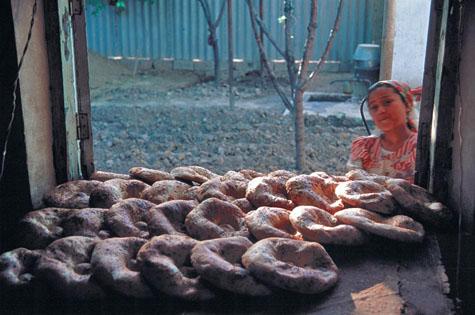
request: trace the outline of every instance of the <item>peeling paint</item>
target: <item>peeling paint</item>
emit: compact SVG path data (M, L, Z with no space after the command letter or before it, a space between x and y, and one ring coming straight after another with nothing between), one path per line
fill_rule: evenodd
M66 61L68 61L70 56L69 43L70 33L69 31L71 26L70 23L69 13L65 11L62 15L61 22L62 20L62 26L61 28L63 33L63 37L64 55Z

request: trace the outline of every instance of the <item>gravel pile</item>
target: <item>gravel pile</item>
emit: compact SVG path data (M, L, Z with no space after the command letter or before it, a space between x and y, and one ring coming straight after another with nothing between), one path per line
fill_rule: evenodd
M225 81L216 84L189 71L166 71L160 70L140 72L135 75L124 73L123 66L110 60L102 60L99 56L92 54L91 81L98 84L93 85L92 96L94 151L96 169L124 173L134 166L140 166L168 171L174 167L188 165L199 165L221 174L229 170L249 168L264 172L280 169L294 170L295 162L294 131L292 117L282 115L285 109L270 82L252 72L236 78L233 91L237 109L230 110L228 103L229 88ZM306 152L308 168L305 172L321 170L333 173L344 173L352 139L365 133L361 123L343 115L325 117L314 115L306 115ZM350 73L331 73L323 72L311 91L340 92L341 85L330 83L349 77ZM284 77L278 80L287 92L288 82Z
M294 170L295 165L294 158L295 154L293 121L290 115L283 116L280 110L266 110L237 108L231 111L228 106L183 106L162 104L115 105L112 101L109 106L93 106L93 127L95 163L98 170L126 173L132 166L141 166L168 171L176 166L199 165L221 174L229 170L248 168L263 172L268 172L278 169ZM334 174L344 173L352 139L365 133L361 122L350 118L330 116L325 118L317 115L307 115L305 119L306 131L306 159L308 166L304 172L325 171Z

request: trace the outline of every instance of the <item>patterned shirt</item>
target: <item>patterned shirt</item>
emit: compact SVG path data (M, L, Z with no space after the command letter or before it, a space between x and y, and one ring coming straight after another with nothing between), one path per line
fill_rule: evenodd
M395 151L389 151L383 148L380 136L365 136L356 138L352 144L350 158L347 164L347 169L362 169L371 173L397 178L405 179L413 183L414 179L416 155L417 133L413 132L401 147Z

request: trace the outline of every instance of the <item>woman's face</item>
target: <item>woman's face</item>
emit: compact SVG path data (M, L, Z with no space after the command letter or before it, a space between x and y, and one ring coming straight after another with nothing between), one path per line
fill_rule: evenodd
M408 114L406 106L399 95L390 87L380 87L370 92L368 99L368 106L369 112L378 129L380 129L383 133L406 124Z

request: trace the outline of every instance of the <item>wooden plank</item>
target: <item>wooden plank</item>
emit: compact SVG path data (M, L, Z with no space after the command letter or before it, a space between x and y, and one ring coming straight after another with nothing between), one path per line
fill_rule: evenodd
M74 46L72 32L72 23L70 15L69 0L59 0L57 1L45 1L45 29L46 36L50 74L50 83L52 110L53 132L53 152L57 184L70 180L81 178L81 173L79 165L79 145L77 140L76 119L76 114L78 110L78 97L76 94L76 82L74 50ZM80 94L83 95L83 89Z
M439 57L438 65L440 77L437 78L436 95L439 94L434 103L434 114L432 123L433 137L431 141L434 145L431 155L431 172L429 188L439 200L447 201L449 192L448 183L452 167L452 143L454 124L455 101L457 90L457 85L459 62L459 10L460 2L453 0L445 0L450 3L444 7L444 15L447 14L447 23L446 28L442 27L441 37L445 35L445 40L441 44L441 49L444 49L443 59Z
M273 295L268 297L257 297L241 296L223 293L218 298L207 303L197 303L181 301L162 295L154 299L140 300L128 298L112 298L103 300L82 302L40 298L32 301L32 297L20 297L21 301L11 313L27 313L34 310L34 313L49 313L53 312L89 314L97 310L98 301L102 312L114 314L126 309L135 314L153 314L159 309L161 313L197 315L216 314L307 314L329 315L346 314L452 314L452 304L446 293L445 275L440 265L440 254L437 241L433 235L428 235L421 244L402 243L374 237L368 245L356 247L326 246L328 252L339 269L339 282L335 287L323 293L309 295L293 293L289 291L275 291Z
M82 9L80 14L74 14L72 17L72 28L74 35L74 53L76 80L76 86L78 113L84 115L87 130L83 131L87 133L85 139L81 139L79 143L80 149L80 161L82 177L88 179L94 171L93 142L91 118L91 110L89 84L88 59L86 33L86 19L83 0L80 0Z
M45 31L50 79L50 94L52 117L53 143L53 157L57 184L60 184L68 180L67 169L67 153L64 102L63 79L61 55L60 40L60 32L58 10L58 1L44 1Z
M432 122L432 117L434 101L438 49L440 38L440 30L442 15L442 9L444 0L434 0L431 5L431 11L429 23L427 45L426 50L425 69L424 69L422 94L419 119L416 166L415 183L423 187L428 188L429 181L430 161L430 130Z
M67 168L68 180L72 180L81 178L80 170L79 149L76 124L76 113L78 112L75 67L74 45L69 0L58 0L58 14L60 25L60 42L63 82L63 92L64 112L67 159Z

